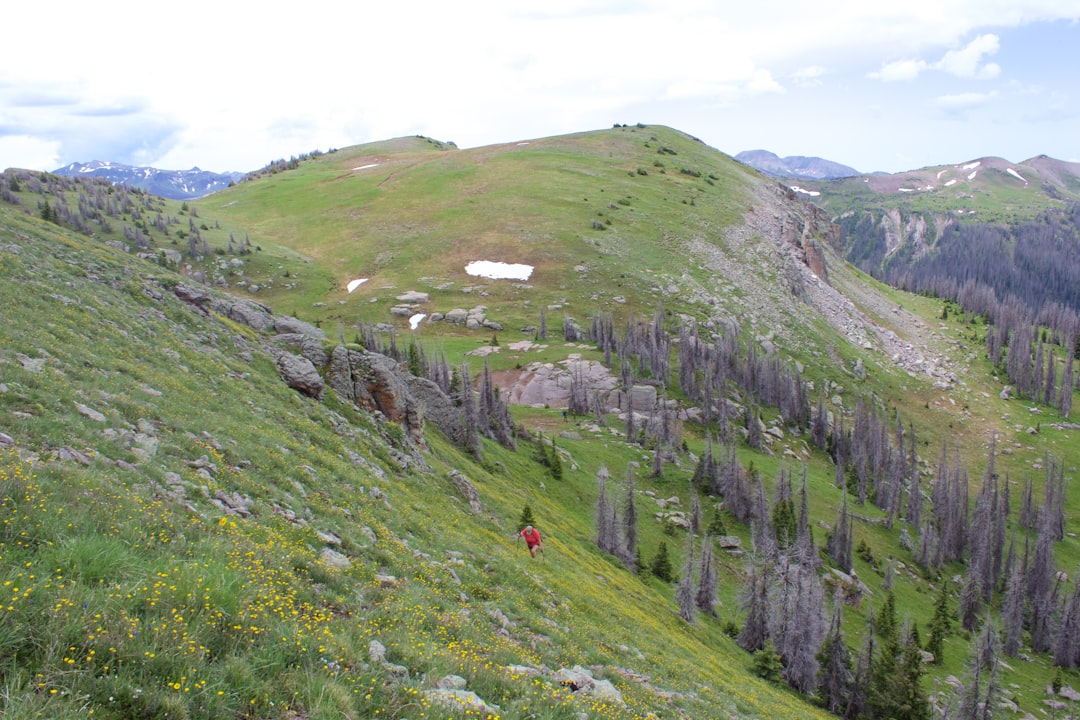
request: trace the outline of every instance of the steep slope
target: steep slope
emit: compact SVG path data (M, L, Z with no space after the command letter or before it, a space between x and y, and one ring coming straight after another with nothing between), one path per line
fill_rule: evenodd
M673 379L661 404L662 378L588 339L590 320L611 315L617 327L672 329L671 360L682 347L727 339L769 371L790 367L827 406L824 415L852 427L870 406L891 424L911 422L920 442L914 456L927 493L942 444L981 473L992 441L1003 448L997 472L1041 479L1050 453L1068 468L1080 462L1080 447L1068 422L1033 423L1030 407L1001 399L993 368L978 353L986 329L936 300L908 296L872 282L835 255L836 227L795 193L667 127L623 127L466 151L426 138L407 138L342 150L251 181L185 209L142 194L70 186L37 177L5 177L2 233L5 317L1 398L12 419L0 440L17 448L5 467L5 568L35 602L4 618L4 682L19 711L74 715L88 703L97 715L302 717L413 716L433 712L435 682L452 672L505 717L660 716L804 717L814 709L750 674L751 659L726 636L747 619L739 604L746 556L719 551L719 617L680 621L675 588L596 550L598 474L635 475L643 559L667 546L679 576L693 537L673 523L673 507L691 508L695 468L710 444L701 406ZM681 433L655 477L644 477L661 452L628 436L627 398L613 392L597 418L564 418L565 397L515 406L516 452L484 439L478 458L452 445L425 404L424 431L386 389L410 386L401 368L444 353L456 369L482 351L507 393L528 372L586 367L610 379L631 362L641 374L639 424L662 412ZM868 502L859 508L851 539L863 548L842 568L827 560L822 577L855 568L866 592L864 604L841 609L853 649L891 584L902 616L927 629L934 613L927 599L944 587L955 604L963 563L918 570L907 527ZM806 465L808 529L821 548L836 527L842 473L803 427L766 402L754 426L752 391L735 387L729 398L739 463L773 495L792 466ZM1018 706L1034 712L1052 671L1044 654L1006 670ZM924 687L945 703L949 674L963 676L968 639L954 632ZM533 563L509 538L527 502L548 536L548 553ZM473 259L519 263L533 268L528 280L479 278L464 269ZM562 684L577 663L623 694L583 697ZM397 344L399 361L376 361L359 346L380 323ZM718 513L735 541L749 547L751 531L725 508ZM358 372L326 389L334 354ZM1059 568L1080 560L1073 537L1055 546ZM472 327L448 319L483 306ZM55 561L65 581L32 573ZM554 437L564 472L551 469L551 443ZM83 236L57 227L79 219ZM566 342L554 326L582 330ZM692 320L700 335L677 336ZM123 663L94 664L108 652ZM764 436L750 448L751 427Z
M591 546L590 510L573 500L591 494L596 461L627 461L627 451L601 452L547 493L541 490L543 471L528 455L490 447L482 467L429 430L423 453L396 426L328 392L322 403L289 389L279 376L284 328L318 339L317 330L249 303L195 288L170 271L0 204L0 296L7 310L1 327L0 542L6 598L0 612L0 710L7 716L184 717L334 718L351 715L412 717L482 701L501 706L500 717L640 717L654 711L739 717L816 716L812 707L746 673L741 652L714 626L697 631L676 618L664 583L641 580L614 565ZM548 537L544 559L530 561L513 542L514 523L524 503L531 504ZM658 529L642 528L650 544L661 536ZM566 454L568 469L577 465L579 449Z

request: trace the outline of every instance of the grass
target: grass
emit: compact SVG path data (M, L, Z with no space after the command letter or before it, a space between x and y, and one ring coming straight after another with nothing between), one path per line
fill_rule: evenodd
M805 700L750 675L750 659L723 632L724 621L742 622L736 602L744 566L738 557L722 557L719 617L688 626L677 618L670 584L632 575L593 546L597 470L606 465L616 486L633 462L639 490L689 501L687 480L705 443L699 430L686 423L679 465L650 480L648 451L563 422L560 408L514 408L514 421L551 436L573 428L582 438L557 437L567 477L559 483L534 461L528 442L515 453L487 443L479 464L430 431L422 458L401 444L402 432L334 399L315 404L285 387L255 333L235 323L204 318L173 298L168 288L191 279L59 228L4 204L0 216L0 301L6 309L0 344L0 404L17 448L0 459L0 595L0 704L5 716L190 717L437 717L424 694L442 674L458 674L505 718L644 717L683 710L691 717L806 717L817 713ZM248 233L261 250L241 257L243 276L229 274L230 289L350 336L354 322L387 321L394 294L410 288L430 290L439 308L485 306L504 323L502 346L538 322L540 306L559 305L584 324L595 309L651 316L660 300L671 316L704 312L687 293L665 293L662 286L710 276L674 251L692 236L715 241L750 203L743 170L678 132L652 127L620 129L462 152L419 137L340 151L199 203L200 218ZM874 395L916 423L923 459L934 465L943 436L959 441L972 478L980 478L991 428L1014 450L997 461L1015 486L1048 451L1080 465L1080 451L1068 432L1047 428L1028 436L1028 406L996 397L999 386L979 352L983 328L955 313L939 323L940 302L891 291L831 260L830 274L839 287L867 287L915 313L934 333L930 347L968 346L963 385L948 395L852 344L803 309L784 316L796 341L782 347L818 384L827 378L846 386L843 399ZM845 613L845 634L857 648L867 613L881 602L884 561L903 562L895 584L899 610L926 631L935 587L963 569L924 579L897 540L900 529L858 522L855 533L882 563L855 562L875 596ZM554 669L592 664L623 693L627 705L595 707L542 678L524 677L514 666ZM807 463L815 539L820 548L840 497L826 456L811 451ZM457 268L475 252L536 264L530 288L467 278ZM424 324L420 341L457 361L494 334ZM1034 712L1051 671L1041 657L1005 673L1022 708ZM637 498L643 556L666 540L678 572L685 537L668 537L653 519L657 504L643 493ZM768 454L739 449L744 467L752 461L770 486L784 464L799 473L784 447L800 452L802 439L789 435ZM547 538L547 554L534 562L512 538L516 517L528 502ZM495 370L535 361L558 362L572 352L597 360L600 352L551 340L543 352L489 356ZM962 673L968 640L956 634L925 686ZM474 515L447 478L455 468L477 486L485 511ZM406 679L368 658L372 639L385 644L389 661L409 669ZM1080 563L1076 541L1069 537L1054 549L1063 570ZM212 502L218 493L241 498L252 514L239 516ZM746 254L748 282L774 272L751 250ZM347 555L352 567L337 570L321 559L324 547ZM344 280L377 269L361 292L344 295ZM862 357L870 379L860 387L848 369ZM610 229L596 234L588 225L592 217L612 217ZM548 310L549 333L556 338L563 310ZM729 531L749 545L749 530L726 518ZM740 316L737 282L724 311ZM65 447L78 451L90 464L63 459ZM254 293L236 283L242 278L266 288ZM700 179L678 172L679 167L700 168Z

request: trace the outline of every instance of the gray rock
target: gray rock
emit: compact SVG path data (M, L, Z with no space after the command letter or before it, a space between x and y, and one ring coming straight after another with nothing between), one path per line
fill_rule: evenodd
M326 339L327 336L325 331L311 324L290 316L278 316L274 318L274 328L278 334L300 334L314 339L321 340Z
M451 470L449 474L451 481L461 494L468 502L473 512L479 514L483 512L483 508L479 498L479 492L469 479L457 470Z
M387 648L378 640L372 640L369 644L368 653L369 659L374 663L380 664L385 662Z
M451 711L464 711L469 715L477 714L482 717L497 715L500 711L499 706L488 704L473 692L460 689L447 689L438 688L424 692L425 699L432 705L439 706Z
M458 690L464 690L467 686L467 680L459 675L447 675L436 681L436 687L441 689Z
M427 303L429 300L429 294L424 292L411 290L395 297L398 302L405 303Z
M320 554L320 559L324 564L333 569L342 570L346 570L352 568L352 563L347 556L330 548L323 548Z
M282 379L292 388L312 398L321 399L325 384L314 364L307 358L286 353L282 353L277 360L277 366Z
M444 318L446 322L457 324L464 324L468 318L469 314L467 310L460 308L454 308L445 314Z
M76 408L78 413L96 422L105 422L106 418L104 414L87 406L80 403L76 403Z

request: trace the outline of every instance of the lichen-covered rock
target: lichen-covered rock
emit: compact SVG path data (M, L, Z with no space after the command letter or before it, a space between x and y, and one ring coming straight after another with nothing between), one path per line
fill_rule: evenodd
M321 399L325 384L315 365L307 358L286 353L281 353L277 359L277 366L282 379L292 388L312 398Z
M300 334L318 340L325 340L327 336L325 331L314 325L300 320L291 316L276 316L273 321L275 331L279 334Z

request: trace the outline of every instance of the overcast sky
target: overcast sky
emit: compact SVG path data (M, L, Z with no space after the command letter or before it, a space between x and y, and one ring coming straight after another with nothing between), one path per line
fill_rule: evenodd
M138 2L55 0L46 4L19 2L4 10L4 59L0 64L0 166L51 170L74 161L104 160L169 169L252 170L276 158L417 133L471 147L641 122L676 127L729 154L762 147L782 155L816 155L864 170L893 172L996 154L1017 163L1039 153L1080 162L1080 2L1076 0L848 0L731 2L722 0L487 0L450 3L425 0L260 3L220 0L167 5Z

